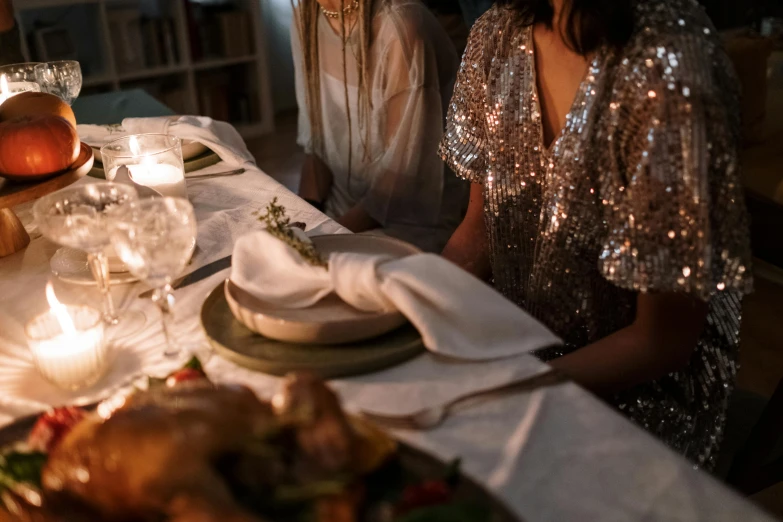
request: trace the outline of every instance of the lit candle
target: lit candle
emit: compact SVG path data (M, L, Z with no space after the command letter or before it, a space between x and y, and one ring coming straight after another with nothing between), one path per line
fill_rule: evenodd
M173 165L165 163L158 163L152 158L144 157L137 140L136 136L130 136L129 141L129 147L134 155L142 156L141 163L133 165L126 165L132 182L152 188L164 196L183 198L187 199L187 192L185 182L184 173L182 169Z
M73 390L88 386L96 382L106 368L106 344L104 340L104 328L101 314L95 309L84 306L66 306L57 301L50 281L46 288L46 295L50 310L28 322L26 329L28 342L38 369L44 377L62 388Z
M144 163L135 165L127 165L130 177L135 183L149 187L155 190L164 196L177 197L187 199L187 193L184 175L181 169L169 164L147 164Z

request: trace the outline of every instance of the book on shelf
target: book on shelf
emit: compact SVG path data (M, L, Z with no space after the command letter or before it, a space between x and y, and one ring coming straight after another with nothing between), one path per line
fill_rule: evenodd
M232 58L252 56L254 52L253 31L251 13L246 10L238 9L234 6L228 7L224 4L198 4L186 0L186 12L188 23L192 57L194 61L201 61L207 59Z
M158 67L165 64L165 55L159 38L158 21L153 19L149 19L142 22L143 43L145 51L145 59L147 67Z
M175 37L176 33L173 20L169 19L162 19L160 22L164 48L167 62L169 65L173 65L179 62L178 55L178 51Z
M138 9L118 9L108 9L109 33L111 38L117 70L121 73L128 73L140 71L145 69L177 65L179 61L179 53L173 19L167 18L143 18L140 14Z
M232 58L248 56L252 54L252 47L251 32L248 14L244 11L231 11L218 14L218 22L220 29L222 44L222 55L228 58Z
M107 15L116 67L119 72L130 72L143 69L145 65L145 58L141 43L142 37L140 16L137 9L113 9L108 11Z

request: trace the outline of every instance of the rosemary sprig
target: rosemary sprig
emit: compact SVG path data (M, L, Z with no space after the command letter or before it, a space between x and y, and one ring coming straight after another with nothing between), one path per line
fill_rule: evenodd
M267 206L264 213L260 215L258 219L266 224L266 230L275 237L289 245L298 252L305 262L314 266L322 267L328 269L328 265L326 261L320 254L312 243L305 242L295 235L290 226L290 219L286 214L285 208L277 203L277 196Z

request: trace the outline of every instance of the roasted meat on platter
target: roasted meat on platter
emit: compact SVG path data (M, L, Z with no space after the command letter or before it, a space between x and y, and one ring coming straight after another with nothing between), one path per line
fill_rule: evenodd
M392 459L397 443L374 427L344 413L336 395L320 380L308 374L289 375L272 402L261 401L248 387L211 384L197 362L163 380L152 380L148 389L105 402L92 412L62 407L41 416L24 445L0 451L0 521L61 522L135 521L210 522L292 521L349 522L364 520L393 520L401 512L389 503L371 501L369 492L379 490L370 478ZM435 503L448 503L449 496L443 485L433 497L431 485L422 490L407 490L398 495L408 508Z

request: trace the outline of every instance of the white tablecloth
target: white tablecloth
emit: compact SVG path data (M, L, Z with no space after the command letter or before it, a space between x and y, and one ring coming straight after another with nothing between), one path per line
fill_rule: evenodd
M399 433L401 438L445 458L462 457L464 470L490 486L525 521L704 521L769 520L763 513L690 464L586 392L571 383L528 394L490 400L460 412L435 431L424 433ZM16 209L34 239L26 250L0 260L0 426L45 404L62 404L77 398L53 388L39 377L32 365L23 334L24 322L45 309L44 287L49 274L49 260L58 247L36 233L31 222L29 204ZM191 269L231 253L233 242L242 233L259 225L254 214L276 196L294 221L302 221L326 234L344 230L259 170L252 169L240 176L188 182L188 191L199 221L198 248ZM386 401L386 407L422 400L421 390L411 385L418 375L432 375L432 366L438 366L437 391L448 396L451 383L481 385L482 376L491 368L459 363L445 364L426 354L410 363L372 376L347 379L334 383L348 405L364 406ZM169 363L161 356L163 339L156 310L149 300L135 299L143 287L139 284L119 286L112 291L119 306L144 311L148 325L136 335L115 343L115 359L110 373L82 400L90 400L136 372L163 372ZM206 295L228 275L226 271L176 292L179 336L185 343L206 343L197 314ZM245 383L266 397L277 386L277 379L243 369L215 355L205 366L212 380ZM54 285L61 300L72 303L99 302L95 289L56 281ZM529 356L495 363L494 371L533 373L544 366ZM202 172L222 171L225 167L217 164Z

